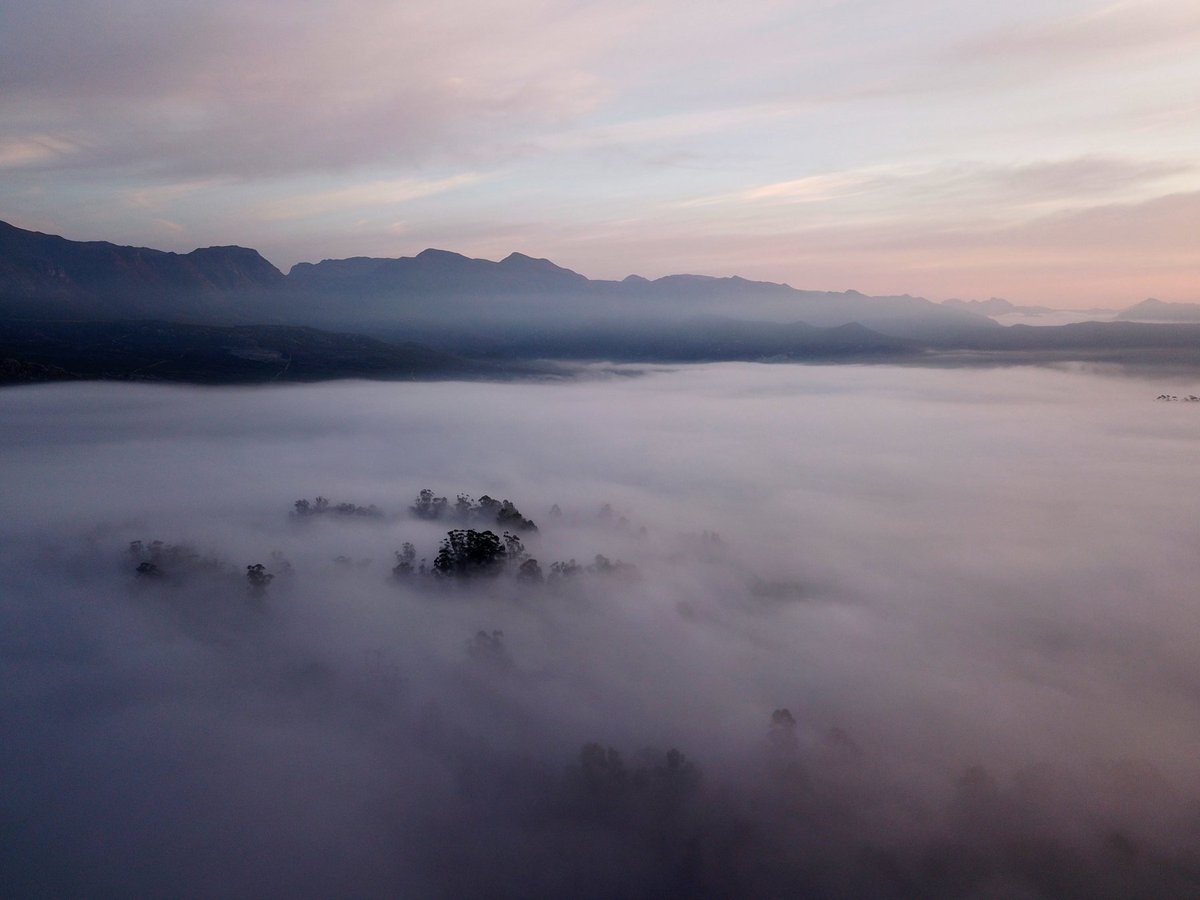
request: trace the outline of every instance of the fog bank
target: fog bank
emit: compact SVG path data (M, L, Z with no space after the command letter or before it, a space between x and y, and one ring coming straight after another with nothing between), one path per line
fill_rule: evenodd
M8 514L0 523L0 761L10 778L0 823L5 876L18 896L560 896L1185 897L1200 891L1200 709L1198 520L1200 408L1153 402L1158 393L1200 393L1200 385L1111 377L1080 368L963 370L722 365L653 370L548 384L331 384L233 390L98 384L44 386L0 391L0 488ZM419 490L511 500L538 528L518 535L543 578L392 575L405 541L429 570L454 519L415 518L409 511ZM319 496L379 513L291 516L294 500ZM261 563L274 578L254 591L245 567ZM157 539L156 573L136 573Z

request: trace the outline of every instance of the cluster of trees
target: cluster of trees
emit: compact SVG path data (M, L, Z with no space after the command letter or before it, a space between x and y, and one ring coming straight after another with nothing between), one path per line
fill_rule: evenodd
M622 575L631 576L636 574L636 566L620 561L611 560L601 554L595 554L592 564L582 565L572 558L565 562L560 561L550 564L550 580L570 578L581 574L600 575Z
M408 515L422 520L452 523L461 529L496 529L500 531L535 532L539 529L534 521L523 514L510 499L495 499L486 494L475 500L470 494L458 493L453 503L445 496L438 496L432 489L424 488L407 508ZM290 516L296 520L325 515L376 519L388 518L382 509L374 504L362 506L347 502L334 503L319 494L313 499L304 498L294 501ZM610 504L604 503L594 515L597 520L623 530L633 527L628 519L616 513ZM557 503L549 509L549 516L557 521L565 515ZM720 538L707 532L702 537L719 544ZM639 533L646 534L646 528L642 526L637 529Z
M1161 394L1156 397L1156 401L1164 401L1173 402L1177 401L1188 402L1200 402L1200 397L1193 395L1188 395L1181 398L1181 397L1174 395Z
M673 748L664 753L653 749L646 749L637 754L629 766L615 748L591 741L581 748L578 762L567 771L567 789L573 803L581 812L600 818L620 816L623 806L649 803L677 809L698 791L701 781L700 770L682 752Z
M262 563L247 565L245 576L251 593L257 595L262 595L274 577L273 573L268 572Z
M480 629L476 634L467 644L467 652L469 657L476 662L493 669L506 670L512 669L514 664L504 644L504 633L500 630L485 631Z
M451 529L443 539L431 566L422 558L418 564L416 547L407 541L396 552L392 575L397 581L416 576L460 580L492 579L508 573L524 583L554 582L583 575L636 575L635 566L597 554L591 564L581 565L573 559L551 563L547 577L538 561L530 556L519 537L507 531L499 535L489 530ZM229 575L232 570L215 556L203 556L184 543L177 545L156 541L132 541L127 552L136 560L135 572L140 578L157 579L168 576L177 577L201 573ZM245 578L252 594L262 595L275 576L262 562L246 565ZM272 567L286 575L292 574L292 566L278 550L271 554ZM352 561L346 557L339 557L334 561L347 565Z
M497 500L485 494L477 501L465 493L459 493L452 507L447 498L435 496L431 489L422 489L410 509L411 513L418 518L429 520L439 520L448 519L464 525L473 524L495 525L501 528L522 531L537 531L534 521L524 517L509 499Z
M383 519L383 512L373 504L364 507L349 503L332 504L328 499L318 495L311 502L307 499L299 499L293 504L294 508L291 515L295 518L304 518L329 514L341 516L353 516L377 519Z
M136 540L129 543L127 554L136 561L134 572L140 578L151 580L186 577L192 575L230 575L233 571L223 561L213 555L203 555L187 544L172 544L159 540L148 541ZM261 562L246 565L245 578L248 588L253 595L262 596L275 576ZM291 564L277 551L273 551L271 558L274 565L285 573L291 573Z
M581 575L636 575L635 566L597 554L591 564L581 565L574 559L551 563L548 579L538 561L529 555L519 537L506 531L499 536L490 530L452 529L443 538L431 567L422 559L418 565L415 545L406 541L395 554L396 563L392 570L394 579L405 579L414 575L461 579L494 578L506 572L513 573L518 580L529 583L552 582Z
M407 541L395 552L394 579L423 576L461 580L495 578L506 573L525 583L555 582L583 575L636 575L636 566L595 554L591 563L581 564L574 559L555 561L545 573L537 559L530 556L516 531L536 532L536 523L522 515L513 502L484 496L477 501L465 494L459 494L454 505L424 488L409 508L410 514L420 519L449 521L460 525L446 532L431 563L418 558L415 545ZM232 570L214 557L203 557L187 545L174 545L156 540L151 542L133 541L128 552L137 559L136 573L145 578L160 578L167 574L175 576L204 571L229 575ZM379 506L332 502L320 495L311 500L304 498L294 501L291 518L304 519L327 515L373 519L385 518ZM275 576L262 562L247 565L244 576L252 594L262 595ZM290 576L293 567L277 551L272 554L272 567L278 572ZM470 526L477 525L509 525L513 530ZM349 566L349 557L340 556L334 561ZM551 515L562 516L556 506ZM611 516L611 509L607 508L601 514Z
M136 562L135 571L139 576L149 578L160 578L166 575L183 575L202 572L212 573L222 571L224 567L221 561L215 557L203 555L187 544L170 544L160 540L145 541L136 540L129 543L127 552Z
M465 579L497 576L515 565L520 575L537 569L537 561L530 559L519 537L507 531L500 537L490 530L454 529L445 534L431 568L423 558L417 566L415 546L406 541L400 550L395 552L396 564L393 568L393 577L404 578L415 574Z
M475 577L494 577L503 572L509 562L519 561L526 553L519 539L507 531L500 537L490 530L455 529L448 532L442 541L432 569L436 575L464 578Z
M525 517L509 499L500 500L484 495L477 501L465 493L460 493L452 505L445 496L436 496L430 488L421 490L408 509L409 514L419 519L451 521L463 527L478 525L514 531L537 531L534 521ZM385 517L383 511L374 504L362 506L346 502L334 503L319 494L313 499L302 498L294 502L291 517L301 519L330 514L335 516L380 519Z

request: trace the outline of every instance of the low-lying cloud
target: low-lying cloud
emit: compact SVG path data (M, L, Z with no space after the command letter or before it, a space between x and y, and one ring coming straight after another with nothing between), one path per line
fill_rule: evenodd
M75 384L0 392L5 519L0 525L0 654L7 800L0 821L6 881L21 896L746 896L1001 897L1194 896L1200 879L1196 613L1195 409L1152 398L1197 389L1071 370L974 370L715 365L543 384L337 384L242 390ZM425 486L453 504L458 492L511 500L538 530L516 532L544 579L392 576L405 541L429 569L453 520L413 517L408 509ZM376 514L291 515L294 500L320 495ZM245 567L260 562L273 577L263 590L248 584ZM157 573L136 573L157 552Z

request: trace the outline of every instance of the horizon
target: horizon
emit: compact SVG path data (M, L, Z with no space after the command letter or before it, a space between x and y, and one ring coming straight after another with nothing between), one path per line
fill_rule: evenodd
M500 264L512 257L520 257L538 262L547 262L560 269L582 276L590 281L624 281L630 279L642 279L650 282L675 277L692 277L722 279L738 279L761 283L769 283L800 292L832 294L836 293L878 296L912 297L936 303L955 302L974 302L985 303L998 300L1012 303L1008 298L996 296L972 298L949 297L936 300L918 295L897 292L883 295L870 295L853 287L837 290L793 285L786 282L768 282L758 279L747 279L738 273L712 275L693 272L672 272L650 278L634 271L615 278L602 278L579 272L550 258L514 249L499 258L478 257L442 247L427 247L408 255L393 257L369 257L359 254L335 259L329 257L319 260L300 260L287 267L279 266L257 248L236 244L214 244L185 250L166 250L158 247L134 246L134 249L177 254L185 256L196 251L233 248L253 251L287 277L296 266L313 265L346 259L363 258L390 260L412 259L427 253L442 253L470 260ZM1125 307L1064 307L1060 309L1046 308L1061 312L1119 312L1123 309L1150 301L1172 303L1156 297L1147 297L1131 302ZM36 232L76 243L116 243L108 240L81 241L59 234ZM18 227L12 223L0 220L0 224Z
M0 37L0 218L28 230L177 252L213 245L252 246L285 272L298 262L360 255L395 259L437 246L473 258L498 259L516 248L597 280L686 273L784 283L808 290L1008 301L1067 309L1122 308L1148 297L1195 303L1198 254L1188 227L1200 217L1200 137L1193 126L1200 72L1200 10L1182 0L989 4L856 2L702 8L514 0L500 4L352 2L244 7L221 0L202 9L169 3L152 17L130 1L77 4L70 17L44 4L17 2Z

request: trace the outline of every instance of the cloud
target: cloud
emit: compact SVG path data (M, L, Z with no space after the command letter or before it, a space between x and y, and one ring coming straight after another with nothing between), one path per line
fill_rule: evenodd
M1193 44L1200 34L1200 14L1194 4L1177 0L1154 0L1150 2L1131 2L1123 0L1067 16L999 27L964 41L955 48L954 54L962 60L977 62L1026 58L1061 66L1065 61L1112 62L1114 56L1157 54Z
M141 188L128 193L127 202L134 207L151 210L162 208L198 192L211 190L228 183L219 179L211 179L171 183Z
M22 895L192 895L761 896L796 890L888 897L986 894L1185 897L1195 893L1196 678L1194 409L1152 397L1200 389L1078 370L716 365L643 373L598 366L592 379L540 384L337 384L234 390L91 384L4 390L0 452L10 513L0 525L1 758L13 784L0 818L5 877ZM522 538L542 563L601 555L637 565L636 576L591 574L530 589L506 577L475 586L392 580L393 553L406 539L431 558L447 526L406 515L418 488L511 498L541 529ZM385 517L287 517L293 500L314 495L382 508ZM196 549L196 558L162 549L162 577L137 576L128 541L158 539ZM276 575L263 595L249 592L243 571L258 561Z
M339 211L398 205L412 200L431 196L477 183L483 177L475 173L465 173L447 178L429 181L413 179L397 179L358 184L343 188L295 196L273 202L260 210L258 214L268 221L304 218Z
M1091 156L1025 163L1002 164L994 162L941 160L934 164L875 166L823 173L751 187L741 191L689 201L685 206L831 202L871 193L870 215L880 217L894 210L895 215L908 217L915 209L945 207L941 212L957 209L965 199L979 204L989 216L1001 216L1051 204L1094 202L1133 192L1155 191L1179 176L1189 176L1197 170L1190 162ZM830 211L845 223L849 210L832 205Z
M27 166L62 158L79 151L78 147L69 141L47 135L34 135L36 136L0 139L0 168L11 168Z
M884 170L859 170L815 175L757 186L733 193L698 198L682 202L677 206L684 208L718 205L734 205L768 203L810 203L825 202L861 194L883 183Z
M463 158L509 131L536 122L562 121L591 107L598 88L587 72L571 64L568 53L513 53L514 45L529 44L528 22L537 4L512 4L489 13L478 10L471 24L446 7L363 1L335 6L270 4L250 10L238 4L213 3L200 10L173 4L144 16L141 3L73 4L69 14L52 4L21 6L6 33L1 73L9 89L0 111L46 123L68 123L89 137L88 166L157 168L187 178L338 169L372 163L414 164L449 149ZM584 39L562 27L556 36L567 45Z
M993 294L1042 305L1123 307L1151 295L1190 300L1195 253L1186 236L1195 193L1187 189L1194 167L1176 160L1145 161L1115 157L1085 157L1006 165L967 160L943 165L850 169L696 198L609 233L593 222L562 232L545 253L592 276L621 277L629 270L652 276L681 271L751 277L813 289L855 289L882 294L912 293L937 299L971 295L984 283ZM590 243L598 231L602 235L600 245Z
M1020 165L997 173L995 178L1004 188L1039 199L1059 196L1074 197L1104 196L1132 186L1146 186L1177 175L1190 174L1196 170L1192 163L1096 157L1085 157L1076 159Z

